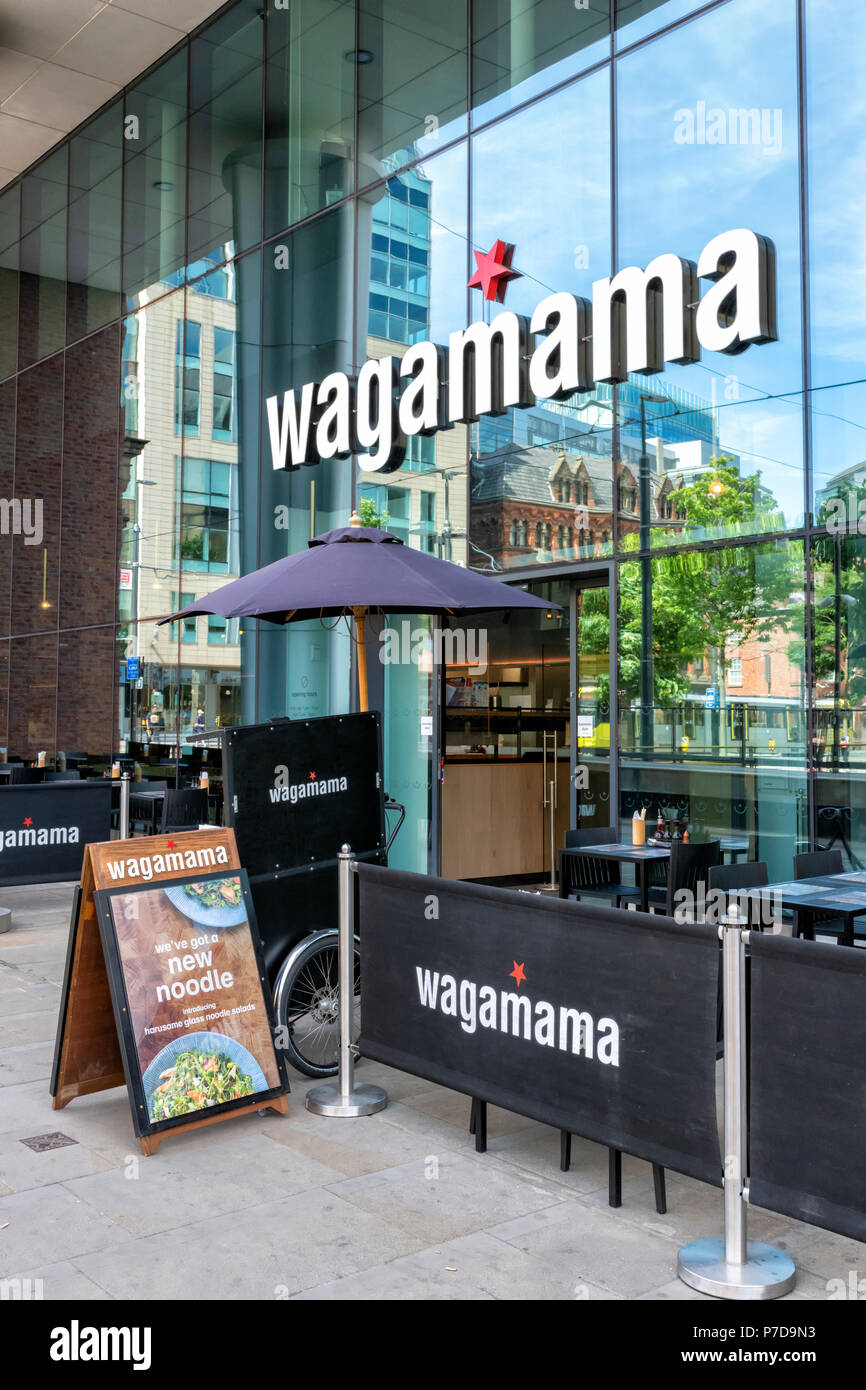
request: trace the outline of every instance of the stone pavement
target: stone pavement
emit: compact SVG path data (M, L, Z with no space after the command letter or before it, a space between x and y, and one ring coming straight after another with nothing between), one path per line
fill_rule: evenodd
M178 1298L183 1299L702 1299L675 1279L677 1249L689 1239L721 1233L722 1194L690 1179L668 1174L668 1214L655 1214L649 1164L624 1158L622 1208L607 1207L607 1155L601 1147L575 1139L571 1172L560 1174L558 1132L491 1107L488 1154L477 1156L467 1128L469 1101L459 1094L379 1065L362 1062L358 1077L386 1086L391 1104L375 1117L351 1120L315 1118L302 1105L311 1080L293 1075L290 1116L259 1114L165 1141L155 1157L140 1157L123 1089L79 1099L60 1112L51 1110L48 1086L72 892L71 884L4 889L1 902L14 908L14 931L0 936L0 1278L41 1279L44 1299ZM799 1267L794 1299L827 1299L829 1281L866 1277L866 1246L755 1208L749 1234L787 1249ZM74 1143L36 1153L20 1141L59 1130Z

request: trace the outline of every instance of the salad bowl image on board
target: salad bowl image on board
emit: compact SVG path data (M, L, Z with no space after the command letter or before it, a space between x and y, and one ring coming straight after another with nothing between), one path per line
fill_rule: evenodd
M193 922L217 931L237 926L248 920L240 878L234 877L212 879L205 878L192 882L165 887L163 891L174 907Z
M165 1046L150 1063L142 1078L149 1118L155 1123L187 1113L191 1114L242 1096L251 1096L268 1090L268 1084L260 1065L249 1051L233 1038L217 1032L193 1032L177 1038Z

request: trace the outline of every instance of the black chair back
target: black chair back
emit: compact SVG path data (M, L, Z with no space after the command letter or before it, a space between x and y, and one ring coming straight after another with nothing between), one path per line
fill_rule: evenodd
M719 838L702 843L684 843L680 841L672 841L668 875L666 911L668 915L674 915L678 904L676 895L680 895L679 905L682 909L682 894L684 890L692 895L691 901L695 908L700 897L706 897L709 869L721 864L721 850ZM686 916L695 916L693 911Z
M731 899L736 897L739 892L766 886L769 881L767 863L751 861L710 867L708 871L709 890L712 895L724 893L724 900L718 904L713 903L707 914L707 921L717 924L723 912L727 912L732 905ZM763 925L763 917L760 900L750 899L745 902L738 902L737 906L748 915L750 924L761 929Z
M794 880L843 873L843 858L842 851L838 849L831 849L802 853L794 856Z
M617 882L619 866L616 860L608 860L581 855L564 857L568 875L568 891L600 891ZM570 829L565 832L565 848L581 848L592 845L617 843L618 835L613 827L597 827L582 830Z
M44 768L34 768L13 766L9 780L12 785L24 784L28 784L32 785L40 783L44 780L45 772Z
M165 793L162 812L161 833L165 833L193 828L208 822L208 792L203 789L190 789L180 790L168 789Z
M165 792L168 788L168 784L166 780L159 780L142 777L141 781L133 781L131 785L132 794L139 792L143 793L152 792Z
M45 772L44 778L44 782L70 781L76 781L81 780L79 771L70 769L55 771L50 770Z

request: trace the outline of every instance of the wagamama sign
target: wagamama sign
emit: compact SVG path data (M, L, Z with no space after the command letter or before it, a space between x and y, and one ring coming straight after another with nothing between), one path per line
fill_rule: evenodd
M342 371L266 399L273 469L289 469L356 454L362 471L390 472L402 466L408 436L425 435L482 417L591 390L597 382L624 383L630 373L653 374L669 362L687 364L699 361L702 350L734 354L752 345L776 340L775 253L771 240L745 229L735 229L710 239L695 263L669 252L655 257L644 270L634 265L593 283L592 303L568 292L551 293L538 304L530 318L508 311L450 334L447 349L426 340L411 345L401 358L391 355L365 362L354 380ZM698 286L702 279L709 283L702 298Z

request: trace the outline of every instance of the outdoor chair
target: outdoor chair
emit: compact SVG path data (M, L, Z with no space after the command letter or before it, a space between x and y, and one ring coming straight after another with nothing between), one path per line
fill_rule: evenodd
M843 853L838 849L827 849L796 854L793 861L795 880L842 873L844 869ZM793 916L793 935L814 941L816 927L821 935L831 936L838 941L844 931L844 921L830 913L822 913L818 911L800 912L795 910Z
M151 798L146 799L141 793L158 793L167 791L167 781L143 779L130 784L130 835L142 834L152 835L157 833L157 822L162 810L157 801ZM119 785L116 778L113 785Z
M163 834L193 829L208 821L208 792L203 789L192 789L176 790L170 789L165 792L160 830Z
M564 898L601 897L613 900L614 907L620 907L623 901L639 901L640 894L637 886L619 882L619 865L617 861L585 856L575 856L562 853L560 857L560 896ZM570 829L565 832L565 850L596 844L612 844L618 840L617 831L612 827L581 830Z
M685 891L691 894L692 910L688 916L693 920L697 920L696 910L699 899L706 896L708 872L711 867L721 865L720 839L713 839L703 843L694 844L677 841L672 842L666 887L650 887L648 897L650 909L662 908L667 915L674 916L678 906L678 896Z
M75 770L67 769L68 770L46 771L44 777L44 782L64 782L81 780L79 771Z
M11 785L18 785L22 784L35 785L43 782L45 773L44 768L37 768L13 766L9 781Z
M726 914L732 906L731 898L736 901L737 894L751 889L764 887L769 881L766 862L751 862L726 864L710 867L708 871L708 884L710 893L721 891L726 895L723 910ZM748 906L749 925L754 928L762 929L763 917L760 900L750 900ZM717 909L714 915L715 922L723 914Z

